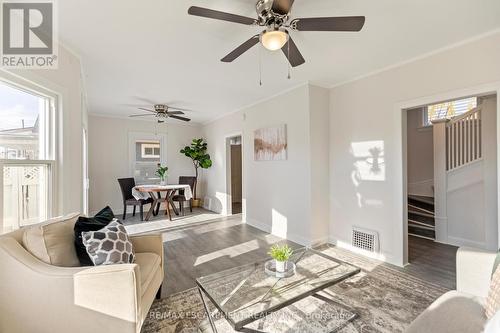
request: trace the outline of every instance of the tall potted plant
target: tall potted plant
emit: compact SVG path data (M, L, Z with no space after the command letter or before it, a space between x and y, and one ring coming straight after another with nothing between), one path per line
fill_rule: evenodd
M207 155L207 148L208 144L201 137L200 139L193 139L191 145L186 147L179 152L183 154L187 157L191 159L195 169L195 174L196 180L194 186L193 192L194 198L194 206L199 205L199 200L197 196L197 185L199 173L199 168L206 169L210 168L212 166L212 162L208 153Z

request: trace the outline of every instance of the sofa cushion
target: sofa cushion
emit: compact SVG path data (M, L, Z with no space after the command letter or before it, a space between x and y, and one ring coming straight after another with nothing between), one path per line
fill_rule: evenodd
M157 254L151 253L136 253L135 262L140 268L141 280L141 296L143 296L146 290L148 290L150 284L156 272L160 267L161 262L161 258Z
M75 224L74 228L75 246L77 255L81 265L84 266L92 266L94 265L87 252L84 244L82 238L82 232L97 231L108 225L114 218L114 214L110 207L107 206L96 214L94 217L88 217L80 216Z
M31 226L25 228L23 235L23 244L27 251L40 260L51 265L63 267L76 267L80 265L74 246L74 234L73 229L79 214L75 213L62 217L55 218L43 223Z
M494 273L491 281L490 288L486 302L485 309L487 318L489 319L493 317L496 312L500 311L500 267L499 265Z
M94 265L108 265L133 263L135 255L133 250L133 246L126 231L124 226L117 220L114 220L106 226L98 231L82 232L82 239L90 258Z
M406 331L406 333L425 333L429 332L452 333L460 332L461 333L477 333L482 331L487 320L484 311L484 299L474 296L456 291L450 291L440 297L433 303L421 314L413 321Z

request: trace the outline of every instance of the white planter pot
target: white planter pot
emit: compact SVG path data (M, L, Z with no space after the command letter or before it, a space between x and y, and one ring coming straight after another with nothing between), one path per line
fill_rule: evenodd
M166 180L161 180L160 182L160 186L164 186L167 185L166 182Z
M282 273L286 271L287 262L285 261L281 261L275 260L276 266L276 271Z

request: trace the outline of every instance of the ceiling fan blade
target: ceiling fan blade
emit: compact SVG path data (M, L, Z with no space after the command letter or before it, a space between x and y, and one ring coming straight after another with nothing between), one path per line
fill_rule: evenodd
M170 110L181 111L188 112L192 112L192 110L181 108L173 107L169 106L168 109Z
M285 55L289 61L292 66L292 67L296 67L305 63L305 60L290 35L287 43L283 46L282 51Z
M157 113L156 111L140 107L140 108L137 109L143 110L148 112Z
M350 17L329 17L307 18L302 18L294 19L289 25L294 29L300 31L349 31L356 32L360 31L363 27L365 22L365 16L352 16Z
M193 6L188 9L188 14L196 16L226 21L248 25L252 25L256 24L256 20L252 18L247 17L215 10L194 6Z
M137 114L135 115L131 115L128 117L138 117L151 116L155 116L151 114Z
M188 122L192 120L191 119L183 117L173 115L169 115L169 119L170 118L178 119L179 120Z
M294 0L275 0L273 1L272 10L273 12L278 14L285 15L289 13L290 13L292 7L294 2Z
M180 111L168 111L167 114L172 115L180 115L185 113L181 111Z
M258 43L259 43L260 37L259 39L259 35L255 35L245 42L239 46L237 48L220 60L223 62L231 62L238 58L240 56Z

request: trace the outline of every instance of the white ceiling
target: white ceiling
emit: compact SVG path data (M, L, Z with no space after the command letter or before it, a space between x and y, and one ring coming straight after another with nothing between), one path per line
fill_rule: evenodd
M123 116L138 113L130 104L146 104L141 98L196 110L188 114L196 122L204 122L271 96L279 92L308 81L325 86L331 86L388 66L464 40L500 27L500 0L296 0L291 17L366 15L366 23L362 33L292 32L292 36L306 59L305 64L293 70L291 80L287 79L287 61L280 52L272 53L262 49L263 86L259 86L259 47L255 47L231 64L221 63L220 59L240 44L261 30L261 28L189 16L187 10L189 6L194 5L255 17L254 0L145 0L141 1L123 0L59 0L59 34L62 42L81 56L85 73L91 113Z

